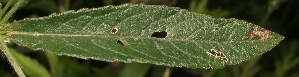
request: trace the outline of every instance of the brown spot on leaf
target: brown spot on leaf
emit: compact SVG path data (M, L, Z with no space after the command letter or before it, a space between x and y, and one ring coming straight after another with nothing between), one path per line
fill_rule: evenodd
M251 31L248 37L247 41L251 41L254 37L254 36L258 36L260 39L261 40L268 40L270 37L270 31L266 30L260 31L256 30L252 30L254 31Z

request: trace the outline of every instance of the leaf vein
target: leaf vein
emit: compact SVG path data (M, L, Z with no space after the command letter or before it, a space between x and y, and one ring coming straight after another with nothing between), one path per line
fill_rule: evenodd
M191 54L183 50L174 44L173 42L169 41L168 41L170 44L178 50L185 54L194 58L197 58L198 60L199 57Z
M170 58L176 59L177 60L183 62L183 61L178 58L168 55L159 49L158 49L161 54ZM154 42L156 46L156 48L159 48L160 45L155 41ZM172 51L172 53L173 53L173 52Z
M110 47L101 46L103 45L96 44L94 39L92 39L91 42L93 44L96 46L100 47L101 48L112 52L120 55L127 56L129 56L125 54L117 51L109 48ZM102 43L101 41L97 41L97 42Z

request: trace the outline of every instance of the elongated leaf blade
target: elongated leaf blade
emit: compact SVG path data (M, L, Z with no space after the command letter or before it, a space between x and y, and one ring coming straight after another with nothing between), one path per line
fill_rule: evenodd
M26 74L31 77L50 77L50 75L44 66L42 65L37 61L28 57L29 56L25 56L20 53L17 52L13 50L11 50L12 54L15 56L18 63L23 69Z
M243 61L247 61L251 59L256 55L260 55L270 50L280 42L284 37L274 32L271 32L253 24L241 20L233 19L213 18L209 16L200 14L192 13L182 9L170 7L153 5L131 4L126 4L118 6L109 6L91 9L84 9L77 11L71 11L59 14L54 14L46 17L26 19L12 23L7 29L8 38L19 45L27 47L36 50L48 51L58 54L88 59L93 59L112 62L112 61L131 62L150 63L160 65L164 65L174 67L203 68L205 69L212 68L221 68L227 65L234 65Z

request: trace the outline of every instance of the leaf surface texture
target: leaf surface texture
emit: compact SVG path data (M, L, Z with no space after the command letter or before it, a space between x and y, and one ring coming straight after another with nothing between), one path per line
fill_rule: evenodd
M255 56L260 55L270 50L280 42L284 37L274 32L269 32L270 36L266 39L262 39L256 33L250 41L248 39L252 31L269 31L256 25L240 20L234 19L214 18L210 16L190 12L186 10L178 8L164 6L135 4L125 4L118 6L109 6L91 9L84 9L77 11L70 11L58 14L53 14L47 17L24 19L10 24L6 29L8 38L19 45L27 47L35 50L39 50L51 52L61 55L65 55L87 59L93 59L112 62L115 61L119 61L128 63L133 62L147 63L177 67L200 68L204 69L213 68L221 68L227 65L234 65L243 61L247 61L251 59Z

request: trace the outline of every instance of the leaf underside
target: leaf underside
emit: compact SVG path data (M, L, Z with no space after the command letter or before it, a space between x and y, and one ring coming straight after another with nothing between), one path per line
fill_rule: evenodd
M125 4L118 6L109 6L91 9L84 9L77 11L70 11L59 14L53 14L46 17L26 19L12 23L6 28L8 40L11 40L19 45L27 47L31 49L52 52L61 55L65 55L87 59L93 59L112 62L115 61L119 61L128 63L132 62L149 63L174 67L203 68L201 69L217 68L221 68L227 65L234 65L243 61L247 61L251 59L255 56L260 55L270 50L280 42L284 37L274 32L270 32L270 37L265 40L260 40L261 37L255 36L250 40L248 42L248 37L253 30L260 31L264 31L265 29L253 24L241 20L233 19L215 18L205 15L193 13L187 11L179 8L153 5L133 4Z

